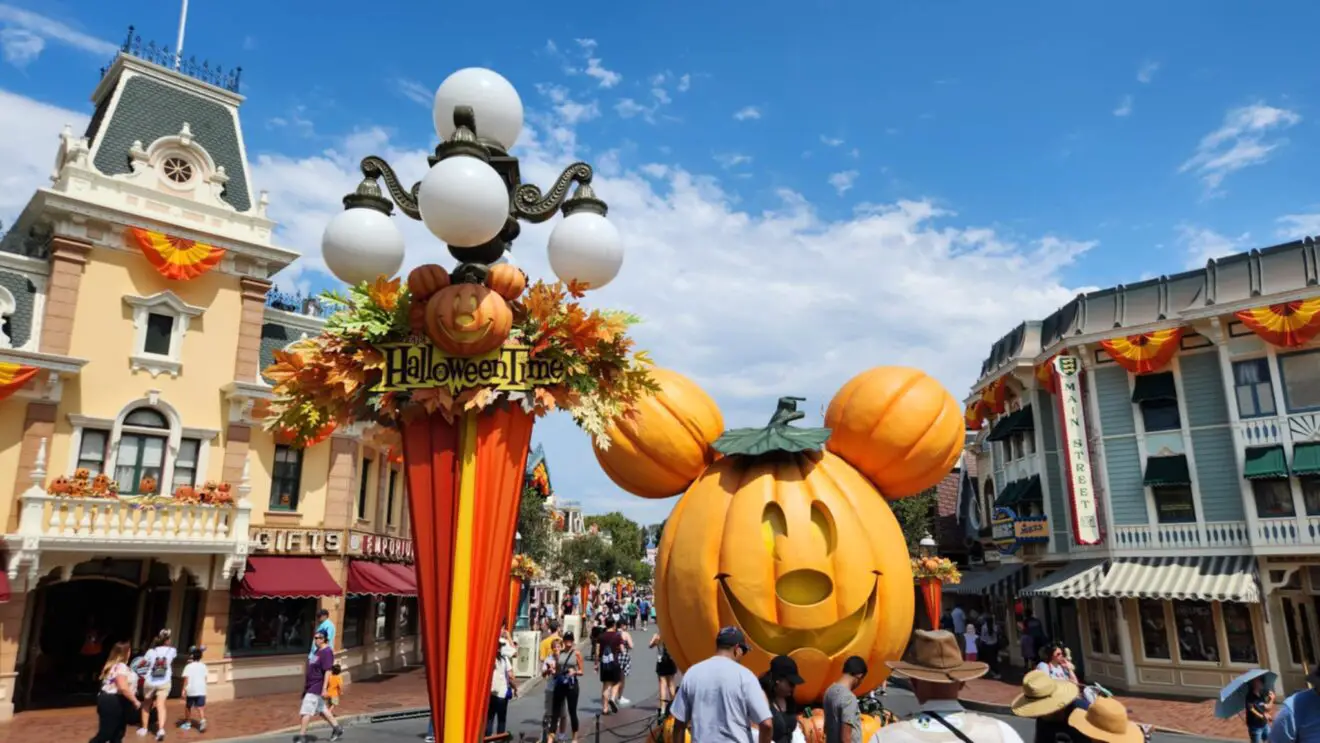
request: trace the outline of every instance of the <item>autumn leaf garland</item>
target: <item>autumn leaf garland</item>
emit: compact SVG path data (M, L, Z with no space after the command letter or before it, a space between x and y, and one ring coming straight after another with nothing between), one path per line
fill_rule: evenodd
M275 352L275 362L263 372L275 388L276 400L271 406L268 427L287 431L297 441L308 441L330 420L345 425L358 421L370 421L392 426L414 411L452 416L464 410L481 409L504 398L540 415L561 408L602 447L610 445L605 430L608 421L628 413L638 400L658 390L649 370L652 362L644 351L636 351L627 330L639 320L629 313L583 308L581 286L537 282L512 306L514 321L509 341L529 346L532 358L561 362L567 373L564 384L521 392L504 392L489 388L470 389L453 396L443 388L398 392L375 392L384 370L384 356L375 348L378 344L404 341L412 335L409 325L410 295L400 279L381 279L349 288L347 295L327 293L323 299L341 308L327 322L323 333Z

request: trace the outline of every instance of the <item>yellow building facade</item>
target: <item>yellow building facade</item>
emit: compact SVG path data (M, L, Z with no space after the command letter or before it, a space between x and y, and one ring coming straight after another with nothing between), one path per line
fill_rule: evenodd
M252 189L238 112L242 98L235 92L120 53L92 95L96 110L84 134L51 132L56 158L51 185L37 190L11 230L0 241L0 522L5 530L0 613L0 720L23 710L92 702L90 680L115 642L129 641L138 652L161 628L170 628L179 647L204 646L214 700L295 689L300 685L318 609L327 609L338 631L334 649L352 679L419 660L410 526L398 458L364 426L337 428L311 447L294 447L263 428L261 414L272 388L260 373L277 350L321 329L317 303L273 293L271 277L299 256L273 243L265 196Z

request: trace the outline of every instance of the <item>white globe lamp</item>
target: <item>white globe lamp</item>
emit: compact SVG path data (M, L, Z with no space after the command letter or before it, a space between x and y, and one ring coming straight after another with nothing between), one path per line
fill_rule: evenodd
M436 131L442 140L448 140L455 130L454 109L459 106L468 106L474 110L477 137L495 140L507 151L515 145L523 128L524 110L519 94L508 80L494 71L483 68L465 68L452 74L441 83L435 94L433 115Z
M564 282L576 282L590 289L600 289L612 281L619 273L623 260L622 240L618 230L602 215L593 211L581 210L569 214L555 226L549 238L547 249L550 266L557 277Z
M499 235L510 215L510 199L504 180L486 163L471 156L457 155L441 160L431 167L421 182L417 198L418 209L425 225L437 237L452 247L473 247L483 245Z
M327 225L322 237L322 254L327 267L335 277L351 285L374 280L381 275L392 277L401 269L405 252L404 237L389 216L372 208L351 208L337 214Z

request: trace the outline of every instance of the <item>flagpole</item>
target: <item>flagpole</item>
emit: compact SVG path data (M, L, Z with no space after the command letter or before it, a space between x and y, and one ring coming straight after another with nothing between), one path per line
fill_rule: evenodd
M183 49L185 37L185 31L188 8L188 0L182 0L182 5L179 23L176 47L176 52L175 69L178 70L181 65Z

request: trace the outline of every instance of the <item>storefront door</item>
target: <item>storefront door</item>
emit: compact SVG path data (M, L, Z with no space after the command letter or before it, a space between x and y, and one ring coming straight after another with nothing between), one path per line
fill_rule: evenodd
M75 706L94 703L98 688L97 676L114 643L132 640L136 624L139 588L120 580L89 578L48 585L38 589L29 650L24 670L27 681L23 696L19 701L23 709Z
M1061 635L1056 635L1071 651L1072 660L1079 678L1085 678L1085 655L1083 649L1079 617L1076 602L1069 600L1054 600L1058 607Z

